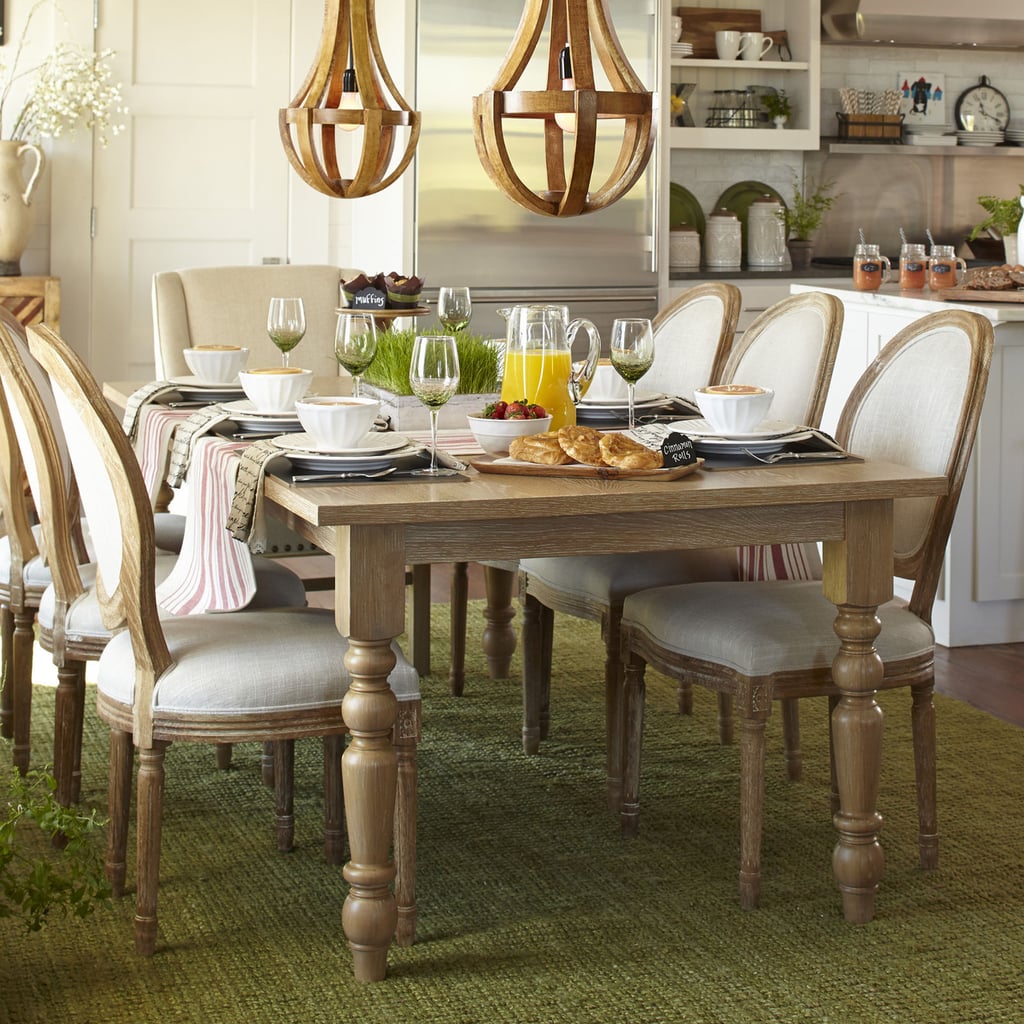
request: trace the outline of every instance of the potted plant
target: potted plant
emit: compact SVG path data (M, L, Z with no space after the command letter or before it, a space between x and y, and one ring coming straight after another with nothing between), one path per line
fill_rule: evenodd
M790 117L792 112L791 104L784 89L762 95L761 102L777 128L782 129Z
M807 190L802 189L798 178L794 178L793 189L793 198L788 207L779 214L785 226L787 237L787 246L794 269L805 269L809 266L813 252L812 234L818 229L826 213L842 194L834 194L835 182L830 180L816 183L809 181Z
M1005 259L1008 264L1017 264L1021 255L1017 250L1017 232L1022 216L1021 198L1024 197L1024 183L1019 188L1019 195L1006 199L990 195L979 196L977 202L989 215L975 226L968 238L968 242L972 242L984 232L997 232L1003 242Z

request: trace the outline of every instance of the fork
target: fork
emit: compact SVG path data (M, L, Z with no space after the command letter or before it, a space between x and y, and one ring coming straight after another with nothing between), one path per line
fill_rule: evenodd
M743 449L744 453L758 462L770 465L786 460L811 459L843 459L848 457L847 453L836 451L814 452L805 452L801 453L781 451L764 456L759 455L747 449Z

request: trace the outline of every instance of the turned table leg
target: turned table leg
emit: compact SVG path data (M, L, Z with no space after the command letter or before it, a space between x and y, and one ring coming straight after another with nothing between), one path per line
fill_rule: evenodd
M511 623L515 614L512 599L516 576L514 571L492 566L483 566L486 591L486 602L484 613L483 649L487 662L489 678L494 679L504 679L510 676L511 660L516 648L516 635Z

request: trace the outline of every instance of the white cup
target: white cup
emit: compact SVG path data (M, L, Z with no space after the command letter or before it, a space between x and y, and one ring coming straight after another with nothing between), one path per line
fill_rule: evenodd
M730 384L704 387L696 390L694 396L702 416L714 430L724 435L748 433L758 426L766 416L771 405L774 394L773 390L753 385Z
M245 394L252 402L257 412L271 413L289 412L294 410L296 402L305 395L312 383L313 374L311 370L292 367L259 368L239 373L239 381Z
M350 396L312 396L295 402L295 408L300 422L306 432L314 439L320 451L329 452L356 448L361 440L368 435L380 408L380 400Z
M238 373L245 368L248 357L248 349L239 346L227 345L202 345L183 350L183 355L187 366L201 383L211 385L237 383Z
M746 61L759 61L773 45L771 37L759 32L748 32L741 35L741 48L742 59Z
M742 33L732 30L720 30L715 33L716 50L719 59L726 60L736 60L743 49Z
M599 360L590 385L583 401L591 401L610 402L619 401L624 402L628 401L628 388L626 382L615 369L610 360Z
M678 42L681 38L683 27L683 19L679 16L671 16L670 22L671 26L671 38L672 42Z

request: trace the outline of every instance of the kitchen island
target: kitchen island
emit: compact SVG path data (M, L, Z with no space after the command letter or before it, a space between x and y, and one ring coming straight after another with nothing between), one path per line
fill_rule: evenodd
M933 292L906 293L889 284L876 292L855 291L851 284L793 283L791 293L819 290L838 296L844 303L845 321L822 425L824 430L833 432L843 405L860 375L887 342L904 327L924 315L954 306L976 312L991 320L995 334L995 348L989 382L974 451L947 549L945 567L932 614L937 642L945 646L963 646L1024 641L1024 437L1024 420L1019 403L1024 391L1024 303L988 301L994 293L979 292L977 301L951 302L936 298ZM896 581L897 593L908 597L910 585Z

